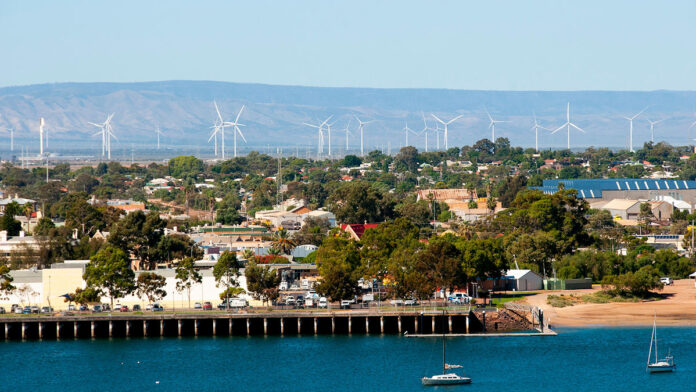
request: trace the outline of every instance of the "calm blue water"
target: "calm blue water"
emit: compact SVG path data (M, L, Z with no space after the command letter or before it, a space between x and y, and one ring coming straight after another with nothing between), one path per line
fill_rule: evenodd
M420 339L395 336L227 338L129 339L27 342L0 342L2 366L0 373L0 391L366 391L421 391L426 390L499 391L687 391L696 389L696 328L662 328L659 332L663 349L671 346L678 368L674 374L647 375L644 369L650 338L650 328L626 329L585 329L561 330L558 337L530 338L458 338L448 340L448 362L465 364L466 374L475 380L472 385L432 388L421 387L419 377L439 372L442 342L437 339Z

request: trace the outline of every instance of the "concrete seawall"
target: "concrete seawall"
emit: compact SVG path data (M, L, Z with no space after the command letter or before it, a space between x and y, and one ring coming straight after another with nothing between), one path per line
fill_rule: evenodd
M272 335L283 336L373 334L438 334L442 333L461 334L483 332L483 327L478 312L443 314L437 311L421 312L349 312L285 312L233 314L223 313L172 314L99 314L72 316L40 316L6 317L0 318L0 339L8 340L131 337L226 336L257 336ZM525 320L519 319L518 328L509 330L531 329L532 325ZM493 330L489 324L485 330Z

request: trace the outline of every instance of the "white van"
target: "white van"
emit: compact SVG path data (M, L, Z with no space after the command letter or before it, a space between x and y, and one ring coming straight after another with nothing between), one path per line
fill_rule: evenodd
M328 308L328 301L326 297L320 297L318 301L318 308L322 308L324 309Z

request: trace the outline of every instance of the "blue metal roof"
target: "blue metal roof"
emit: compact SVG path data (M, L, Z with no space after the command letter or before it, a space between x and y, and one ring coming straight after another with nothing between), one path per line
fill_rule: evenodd
M529 187L532 189L537 189L549 194L555 193L558 189L558 184L563 183L566 189L577 189L579 198L602 198L602 190L673 190L696 189L696 181L669 179L661 179L613 178L611 179L555 179L543 180L543 185L540 187Z

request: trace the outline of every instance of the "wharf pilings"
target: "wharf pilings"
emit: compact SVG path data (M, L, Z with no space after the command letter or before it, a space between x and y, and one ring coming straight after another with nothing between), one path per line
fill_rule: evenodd
M293 312L239 313L201 312L195 313L99 314L77 315L0 317L0 340L31 340L80 339L122 337L173 337L196 336L263 336L267 335L286 336L329 335L418 334L424 335L445 333L462 334L482 332L486 326L474 312L449 313L444 315L439 311L397 312Z

